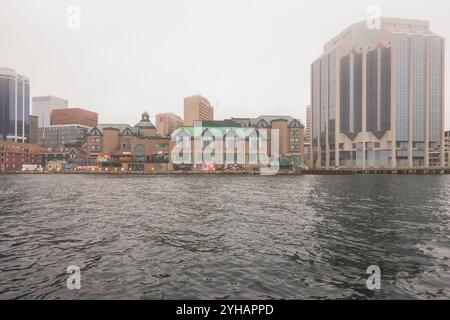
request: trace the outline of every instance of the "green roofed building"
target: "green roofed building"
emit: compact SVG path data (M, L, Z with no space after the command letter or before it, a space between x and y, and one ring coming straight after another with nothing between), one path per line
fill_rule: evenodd
M194 150L194 137L202 140L202 148L206 148L218 145L211 142L216 141L220 135L223 140L223 144L224 148L229 147L231 136L236 138L235 146L236 152L235 158L238 160L238 141L245 141L245 162L247 166L252 156L248 151L252 148L253 138L258 138L258 150L263 150L265 154L269 157L271 156L272 148L277 146L281 158L287 163L294 164L294 161L287 161L284 159L295 159L295 168L301 168L304 161L304 126L300 120L289 116L261 116L257 118L233 118L221 121L209 121L195 122L196 126L189 126L182 127L173 132L170 150L175 146L181 137L190 137L192 154L189 156L191 164L190 170L198 169L203 164L198 164L196 159L201 159L202 154ZM272 140L272 136L277 138L276 144ZM176 170L177 165L172 163L172 167ZM222 164L214 168L224 167ZM188 167L183 164L183 168Z

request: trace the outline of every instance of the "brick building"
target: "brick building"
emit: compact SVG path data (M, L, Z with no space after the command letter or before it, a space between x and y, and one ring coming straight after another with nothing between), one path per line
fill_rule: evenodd
M51 112L51 125L81 125L89 127L94 127L98 125L98 115L97 113L80 108L67 108L65 109L56 109Z
M257 169L263 167L266 160L274 156L272 152L272 147L278 147L279 160L281 169L298 169L304 164L304 126L300 120L287 116L262 116L257 118L236 118L220 121L208 121L196 122L194 126L186 126L178 129L172 134L169 150L179 159L170 158L169 170L193 170L226 169L236 165L244 169ZM278 138L275 146L272 135L272 130L277 130Z
M22 165L26 164L37 165L43 165L43 160L42 149L39 145L30 144L18 143L10 141L0 141L0 172L13 172L22 170Z
M135 171L148 171L164 163L168 163L169 142L170 138L158 136L156 128L149 119L149 115L146 111L142 116L142 120L133 127L127 124L101 124L95 127L88 133L87 142L87 150L91 159L97 159L100 161L113 161L117 163L121 163L123 168Z

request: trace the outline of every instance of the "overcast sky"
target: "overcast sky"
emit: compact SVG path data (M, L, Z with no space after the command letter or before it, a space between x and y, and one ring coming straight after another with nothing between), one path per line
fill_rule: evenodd
M310 102L310 63L322 53L324 44L349 25L367 19L366 8L375 4L381 8L383 16L429 20L433 31L450 40L450 2L446 0L389 0L385 1L347 0L167 0L162 1L136 0L0 0L0 66L6 66L30 77L32 95L54 95L68 99L71 107L83 107L98 112L102 123L129 123L133 125L139 120L142 112L147 110L153 116L160 112L172 112L183 116L183 97L202 93L216 108L216 118L239 117L253 117L263 114L285 114L301 118L305 123L305 106ZM81 10L81 28L75 31L67 27L67 7L77 5ZM446 112L446 127L450 128L450 112ZM447 50L447 75L450 67L449 50ZM450 106L450 92L445 105ZM447 93L450 87L450 81L446 81Z

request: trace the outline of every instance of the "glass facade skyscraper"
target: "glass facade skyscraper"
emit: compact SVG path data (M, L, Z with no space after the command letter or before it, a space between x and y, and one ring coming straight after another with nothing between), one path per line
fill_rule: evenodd
M326 44L323 55L312 63L311 74L312 140L310 159L310 165L315 168L349 168L374 169L426 168L443 166L443 150L436 152L443 145L444 133L444 101L443 96L445 47L443 38L430 31L429 23L425 21L387 18L381 18L381 27L377 29L369 29L365 22L354 24Z
M25 143L29 141L29 126L30 104L30 84L28 78L18 74L13 69L5 68L0 68L0 139Z

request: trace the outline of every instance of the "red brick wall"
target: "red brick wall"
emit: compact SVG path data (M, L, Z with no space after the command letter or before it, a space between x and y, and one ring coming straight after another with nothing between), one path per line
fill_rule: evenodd
M56 109L52 111L51 118L51 125L63 125L78 124L87 126L94 127L98 125L98 114L90 111L79 108L70 108L68 109Z

